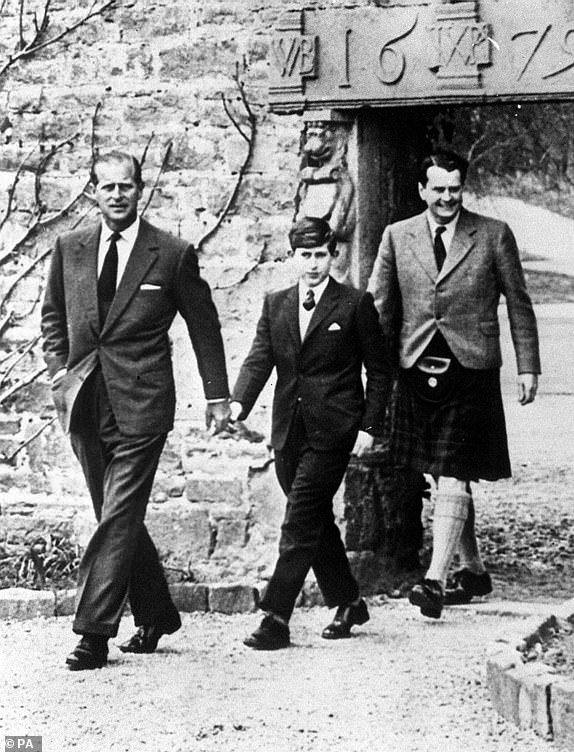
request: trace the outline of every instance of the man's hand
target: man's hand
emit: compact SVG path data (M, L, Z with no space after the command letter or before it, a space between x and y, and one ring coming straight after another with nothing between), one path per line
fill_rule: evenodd
M352 452L352 454L356 455L360 457L366 453L372 448L374 441L374 437L368 433L364 431L359 431Z
M536 395L538 383L538 378L537 374L531 373L522 373L517 376L518 396L518 400L522 406L534 401Z
M214 428L213 435L220 433L226 429L230 418L230 409L229 402L227 399L219 402L211 402L207 404L205 413L206 423L206 428L209 429L213 423Z
M238 420L239 416L243 411L243 407L241 403L237 401L232 401L230 404L230 418L231 422L235 422Z

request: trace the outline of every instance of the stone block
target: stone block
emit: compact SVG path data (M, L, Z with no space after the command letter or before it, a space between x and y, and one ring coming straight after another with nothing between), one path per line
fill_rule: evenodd
M76 590L66 590L62 591L55 591L55 616L67 616L75 614L75 602Z
M21 442L17 438L12 438L0 437L0 455L6 458L10 457L18 448Z
M169 588L174 604L179 611L186 612L200 611L204 612L208 610L208 587L204 585L200 585L193 583L180 583L170 585Z
M234 505L238 506L243 504L244 500L244 484L241 478L235 477L220 477L209 475L202 475L195 473L187 478L186 485L186 495L190 502L221 503Z
M17 621L40 617L50 617L55 615L55 597L53 592L49 591L41 591L31 590L24 588L8 588L0 590L0 619L11 621Z
M247 531L248 521L243 514L241 517L222 518L217 521L216 534L216 543L213 555L216 556L223 551L227 553L230 548L241 548L245 546L247 539Z
M257 609L258 592L254 587L237 584L231 584L229 585L210 585L208 597L209 605L209 610L228 614L252 612Z
M211 547L211 529L208 510L203 505L191 505L184 500L172 499L159 505L149 504L146 519L146 525L162 559L169 561L170 566L178 567L187 570L190 563L193 564L194 559L206 558L210 555Z
M552 684L551 691L550 712L552 720L553 736L554 742L561 748L569 751L574 749L574 680L563 679L557 681Z
M489 689L492 703L495 710L501 715L505 717L505 705L507 698L507 689L506 672L513 669L521 663L520 653L507 644L505 645L496 645L492 650L487 660L486 668L487 678L487 682ZM516 698L516 706L518 702L518 698Z
M0 417L0 435L4 436L17 434L20 430L21 423L21 419L14 416L8 416L4 415Z
M43 87L40 85L32 86L20 86L15 88L10 92L9 101L9 107L12 112L22 113L25 112L32 112L36 113L41 111Z
M552 733L552 725L549 711L550 689L556 677L548 666L541 663L525 664L521 673L518 700L518 709L519 725L524 728L530 728L543 737L550 738Z

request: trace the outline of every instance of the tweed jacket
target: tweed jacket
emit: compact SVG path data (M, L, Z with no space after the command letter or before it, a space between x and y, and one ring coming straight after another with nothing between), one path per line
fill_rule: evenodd
M296 408L300 409L308 440L314 449L350 451L360 428L375 434L381 431L390 382L390 360L371 296L330 279L314 311L303 341L300 337L298 310L299 298L297 285L266 296L251 349L241 368L231 399L241 402L243 409L240 419L247 417L261 390L275 367L277 380L273 399L271 444L278 451L284 447ZM366 388L362 380L363 364L366 371Z
M84 381L99 363L116 421L121 431L127 435L158 434L172 429L175 409L175 391L168 330L177 312L185 318L207 399L227 397L228 391L225 361L219 321L208 284L200 277L196 253L186 243L142 220L137 238L104 325L100 331L97 292L97 258L101 224L97 223L58 238L53 255L42 308L42 329L44 354L50 376L62 368L68 369L66 375L55 384L53 396L62 425L68 431L75 401Z
M450 249L441 271L437 274L432 239L426 213L390 225L385 228L368 286L380 314L383 330L398 352L401 367L410 368L422 354L437 330L441 332L454 355L463 366L470 369L493 369L502 364L498 307L501 295L505 296L518 373L541 373L536 320L526 286L515 237L506 223L467 211L462 208Z

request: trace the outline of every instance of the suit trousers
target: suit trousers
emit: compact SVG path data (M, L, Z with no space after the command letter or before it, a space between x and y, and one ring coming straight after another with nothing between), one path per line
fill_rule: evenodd
M128 597L136 626L144 624L172 624L180 618L171 599L157 551L144 524L145 513L158 463L166 438L166 434L130 437L121 434L115 420L99 367L86 381L79 396L71 427L71 444L83 470L91 497L98 525L84 553L80 566L73 631L79 634L93 633L111 637L116 636L124 607Z
M298 596L309 570L313 569L318 584L328 608L349 603L359 598L359 588L353 576L333 513L333 498L343 479L350 457L350 452L319 451L309 446L301 418L297 413L284 449L275 453L276 473L280 484L288 499L279 544L279 555L274 572L259 605L262 610L272 612L286 620L290 618Z

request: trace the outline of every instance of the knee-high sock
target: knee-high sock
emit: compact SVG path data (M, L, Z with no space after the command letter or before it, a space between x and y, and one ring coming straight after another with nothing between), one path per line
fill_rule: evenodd
M431 563L425 578L440 581L444 587L451 562L459 544L465 521L467 519L469 504L471 499L470 495L463 486L458 488L453 484L442 484L448 487L441 490L440 478L433 520L433 550Z
M475 574L481 574L486 571L479 551L475 530L475 513L473 500L471 496L468 512L468 515L464 525L460 539L458 551L460 560L460 565L461 569L468 569Z

